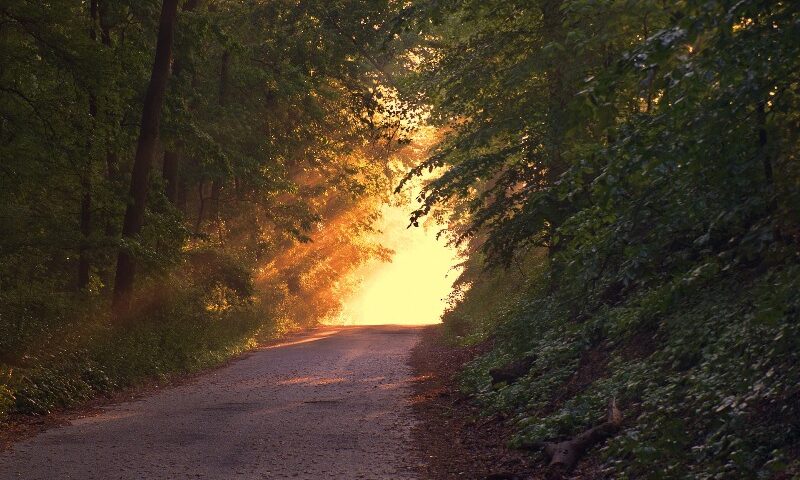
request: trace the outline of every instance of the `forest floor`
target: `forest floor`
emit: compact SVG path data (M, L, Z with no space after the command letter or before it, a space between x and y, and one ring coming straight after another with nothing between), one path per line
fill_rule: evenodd
M412 347L419 341L419 327L330 327L283 344L256 349L225 366L203 374L176 386L149 392L130 401L98 407L77 417L57 416L42 421L38 435L19 440L8 451L0 453L0 478L33 480L58 478L103 479L171 479L175 478L244 479L322 478L402 480L418 478L419 461L411 432L414 422L411 405L413 373L408 361Z
M423 453L425 460L421 477L432 480L469 479L529 479L536 468L530 455L507 447L506 441L510 436L509 427L498 417L482 418L478 408L459 390L457 376L467 362L491 348L488 342L470 347L452 345L443 339L441 324L424 328L420 341L411 353L411 364L417 378L413 406L418 422L413 431L415 445L424 446Z
M410 362L415 374L413 409L417 421L413 431L414 443L422 449L421 478L431 480L540 480L548 477L541 458L533 452L509 448L508 441L512 436L512 426L498 415L487 417L469 396L460 390L458 376L468 362L492 349L491 340L469 347L455 345L445 339L441 325L428 326L421 332L420 341L412 351ZM590 453L568 477L574 480L596 480L604 477L597 461Z

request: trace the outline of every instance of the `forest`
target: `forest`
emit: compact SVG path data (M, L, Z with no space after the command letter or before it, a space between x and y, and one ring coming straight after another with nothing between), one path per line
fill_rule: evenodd
M0 419L46 414L130 387L215 366L287 331L315 326L341 311L343 300L359 285L352 272L370 259L391 260L393 252L373 239L382 206L404 198L410 228L439 228L440 240L460 249L461 270L443 316L443 342L479 351L458 376L460 389L486 418L500 418L510 433L507 444L530 454L549 478L690 479L790 479L800 475L800 16L800 3L790 0L51 0L2 0L0 12Z

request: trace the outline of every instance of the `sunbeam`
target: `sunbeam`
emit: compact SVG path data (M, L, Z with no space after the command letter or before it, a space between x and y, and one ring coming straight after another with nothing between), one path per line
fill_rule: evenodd
M395 251L391 262L371 261L355 272L361 286L343 304L342 312L332 323L347 325L365 325L388 324L419 325L439 323L441 315L446 307L446 299L460 270L454 266L458 263L457 250L442 239L437 239L436 235L440 228L435 225L407 228L409 205L388 205L384 207L379 239L386 246Z

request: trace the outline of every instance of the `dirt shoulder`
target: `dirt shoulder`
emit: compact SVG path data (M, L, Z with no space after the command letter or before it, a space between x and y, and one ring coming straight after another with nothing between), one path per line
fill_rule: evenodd
M487 350L490 346L482 345L466 348L449 345L442 339L442 326L436 325L423 330L419 344L412 351L410 362L416 376L414 387L413 410L419 422L413 430L414 442L420 449L420 478L433 480L458 479L528 479L535 467L530 457L522 452L509 449L505 444L511 433L500 419L480 419L477 407L463 394L459 391L456 377L464 364Z

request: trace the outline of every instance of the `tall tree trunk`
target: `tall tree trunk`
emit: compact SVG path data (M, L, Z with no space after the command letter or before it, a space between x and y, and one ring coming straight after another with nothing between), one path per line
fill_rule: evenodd
M567 125L567 114L566 110L568 99L566 81L566 63L563 58L547 58L547 82L548 94L547 117L547 148L548 157L546 166L546 175L549 186L553 188L567 168L563 155L564 138ZM544 0L541 7L542 11L542 26L544 41L556 43L563 45L565 40L564 17L562 10L563 0ZM550 225L549 232L550 242L549 254L554 255L558 250L558 245L553 240L555 232L562 222L565 215L560 204L555 204L551 210L549 221Z
M175 205L177 200L178 182L178 178L181 155L178 145L171 148L167 148L164 155L162 175L165 182L165 194L168 200ZM181 58L175 58L173 62L173 78L180 77L183 67L183 62ZM190 12L199 7L201 0L188 0L181 9L185 12Z
M184 178L179 178L178 180L176 198L176 205L178 209L186 214L187 212L188 190L189 186L187 180Z
M162 175L165 182L165 194L167 198L171 203L176 204L178 188L178 174L180 155L177 150L166 150L164 154Z
M119 158L117 154L112 150L108 150L106 154L106 171L107 179L112 188L116 191L116 185L118 182ZM105 227L105 235L108 237L115 237L117 233L117 226L114 220L114 215L109 215L110 218L107 221Z
M223 54L221 61L219 90L219 96L218 101L220 106L224 107L227 100L229 77L230 61L231 57L230 50L226 49Z
M219 92L218 103L221 108L225 107L228 93L229 73L231 55L229 50L226 49L222 55L220 71ZM219 177L213 180L211 190L211 217L212 221L216 222L219 228L220 206L220 196L225 180Z
M219 179L214 179L211 186L210 209L210 217L213 223L219 221L220 210L219 206L220 202L220 194L222 187L222 181Z
M126 208L122 231L122 239L131 239L139 234L143 223L147 200L149 177L155 155L159 133L161 112L164 101L166 87L170 71L170 64L177 11L178 0L163 0L161 12L155 58L151 76L144 102L140 130L131 178L130 194L132 201ZM126 248L119 251L114 287L113 308L117 314L124 314L128 311L135 278L136 264L134 257Z
M556 182L566 169L562 156L563 142L567 119L566 110L568 100L563 59L548 59L549 64L547 69L548 97L548 130L550 146L548 170L548 179L552 182ZM546 42L554 42L563 45L565 37L565 33L563 24L564 20L562 9L563 0L545 0L542 5L543 27Z
M772 187L773 181L773 171L770 157L768 156L766 151L768 142L768 136L766 128L766 117L765 102L759 102L757 109L758 135L758 145L762 158L762 162L765 178L768 184Z
M768 204L768 208L770 212L774 212L777 208L777 199L775 190L773 169L772 162L768 149L768 134L766 124L767 123L766 102L762 101L757 104L756 111L756 119L758 127L758 151L761 158L763 171L767 186Z
M108 20L108 0L100 0L98 7L101 41L104 46L109 47L112 45L111 34L111 26Z
M92 184L91 180L92 160L92 149L91 135L87 143L87 148L84 169L81 175L81 187L82 191L79 221L81 237L78 259L77 290L84 290L89 286L91 265L90 262L88 249L89 238L91 234L92 220L91 216L92 204ZM89 8L90 12L91 25L89 29L89 36L92 41L97 41L97 25L99 13L97 0L91 0ZM92 90L89 94L88 109L92 122L96 121L98 113L96 93Z
M91 183L88 177L89 172L84 172L84 178L82 181L82 186L83 192L81 202L80 218L81 244L79 250L79 257L77 286L79 290L84 290L89 286L91 266L89 256L89 246L88 244L91 233L91 216L92 202Z
M98 4L98 18L100 30L100 39L103 46L107 48L112 48L111 25L109 22L108 0L99 0ZM115 186L118 181L118 170L119 160L118 155L111 147L111 139L109 137L106 152L106 177L109 184ZM105 222L104 232L107 237L115 237L117 229L112 214Z
M201 232L202 224L204 213L205 206L204 187L204 182L202 178L199 183L198 189L199 197L199 202L197 218L195 226L195 233L199 235Z

